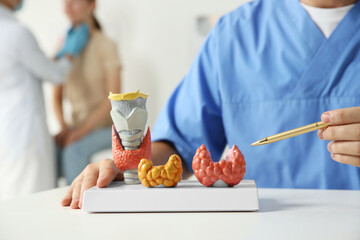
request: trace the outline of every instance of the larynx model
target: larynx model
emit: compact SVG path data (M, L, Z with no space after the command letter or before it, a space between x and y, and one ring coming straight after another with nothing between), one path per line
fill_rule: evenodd
M151 139L150 130L148 129L144 139L143 135L148 116L146 108L146 101L148 96L138 91L134 93L116 94L110 93L109 98L111 102L112 109L110 113L114 124L113 126L112 141L112 148L114 161L117 167L122 171L124 171L124 181L128 184L139 184L140 182L138 175L138 166L142 158L150 159L151 155Z

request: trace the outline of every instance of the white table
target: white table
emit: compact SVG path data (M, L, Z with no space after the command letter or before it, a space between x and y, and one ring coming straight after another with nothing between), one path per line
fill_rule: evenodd
M323 239L360 240L360 191L310 190L268 189L259 189L260 212L194 213L153 213L91 214L76 210L60 207L60 201L67 188L60 188L9 201L0 201L0 240L44 239L48 240L57 239L84 239L88 240L129 239L180 239L184 240L195 239L287 239Z

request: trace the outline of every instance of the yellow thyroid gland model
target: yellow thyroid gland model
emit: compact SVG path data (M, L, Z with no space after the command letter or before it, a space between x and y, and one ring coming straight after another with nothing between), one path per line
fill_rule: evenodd
M171 156L166 164L162 166L155 166L154 168L152 161L147 159L142 159L138 167L138 174L139 178L144 186L148 187L152 186L156 186L162 184L167 187L171 187L176 186L179 181L181 181L181 177L183 172L181 160L179 156L175 154Z

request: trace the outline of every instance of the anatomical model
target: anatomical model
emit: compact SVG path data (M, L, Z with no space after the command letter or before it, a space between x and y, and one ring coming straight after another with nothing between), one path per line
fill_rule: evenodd
M181 160L179 156L175 154L171 156L166 164L162 166L158 166L154 167L152 161L147 159L142 159L138 167L138 174L139 178L144 186L148 187L152 186L156 186L162 184L167 187L171 187L176 186L179 181L181 181L181 176L183 172Z
M124 171L124 181L128 184L139 184L140 182L138 175L138 166L142 158L150 159L151 153L151 139L150 130L148 129L144 138L143 135L147 120L148 114L146 108L147 95L141 93L138 91L134 93L116 94L110 93L109 98L111 102L112 109L110 113L114 124L113 126L112 141L112 148L114 161L117 167L122 171Z
M193 158L192 167L195 175L199 182L208 187L212 185L219 180L221 180L227 184L227 185L232 186L239 184L244 177L246 170L246 163L243 155L236 145L227 151L226 158L225 160L221 160L218 162L213 162L212 158L210 153L204 145L203 145L198 148L194 157Z
M111 102L112 109L110 113L113 121L112 146L114 162L119 169L124 172L124 181L128 184L138 184L141 182L145 187L156 186L162 184L168 187L176 186L180 180L183 171L180 157L173 154L165 165L154 167L150 159L151 155L151 141L150 130L148 129L145 137L143 137L148 115L146 108L146 101L148 96L138 91L134 93L116 94L110 93L109 98ZM244 177L246 169L246 164L243 155L236 145L229 149L226 156L226 160L222 160L218 162L214 163L209 152L203 144L197 150L192 162L192 166L195 175L199 182L206 186L210 186L219 180L221 180L230 186L238 185Z

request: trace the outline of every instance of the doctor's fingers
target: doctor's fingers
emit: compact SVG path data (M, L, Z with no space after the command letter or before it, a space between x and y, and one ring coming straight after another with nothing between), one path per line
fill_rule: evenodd
M70 206L72 209L76 209L79 208L80 191L81 189L81 183L80 181L76 181L74 186L72 194L72 200Z
M119 178L119 175L123 176L122 175L120 171L116 166L113 160L108 159L104 159L104 160L94 163L90 164L84 169L83 173L84 177L83 178L81 187L80 194L79 208L82 208L83 196L84 192L90 188L96 186L96 185L100 188L107 187L114 179Z
M100 188L106 187L114 180L123 180L123 172L118 169L113 160L107 159L105 159L101 161L99 166L100 168L99 176L96 185Z
M62 200L61 203L62 206L69 206L71 203L72 196L73 186L70 186L68 190Z
M354 156L360 156L360 141L333 141L328 144L328 151L333 154L342 154Z
M80 208L82 208L83 196L84 192L90 188L96 186L96 185L100 188L106 187L116 178L120 175L120 172L113 161L113 160L108 159L104 159L104 160L94 163L90 164L85 168L83 172L83 176L80 193L80 198L78 206Z
M342 154L331 154L331 158L336 161L341 163L350 165L358 167L360 167L360 157L358 156L354 156Z
M79 202L78 207L80 208L82 207L83 193L88 189L96 185L98 179L99 173L99 163L94 163L90 164L84 169L83 174L84 176L81 185Z
M326 112L322 114L321 119L324 122L330 125L339 125L353 123L360 123L360 107L352 107L354 108L350 108L338 109Z
M62 206L70 206L70 205L72 201L72 197L74 189L75 183L81 180L82 182L82 172L72 183L69 188L62 200L61 203Z
M358 124L351 124L335 126L329 126L328 128L319 130L318 133L319 138L323 139L324 140L345 140L349 141L354 140L360 140L360 123L356 123Z

